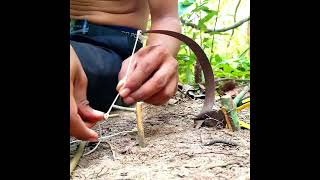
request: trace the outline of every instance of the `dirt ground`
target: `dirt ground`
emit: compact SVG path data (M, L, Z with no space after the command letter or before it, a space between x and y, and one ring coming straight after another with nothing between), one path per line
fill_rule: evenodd
M199 112L202 106L203 100L199 99L195 100L188 98L180 98L176 97L170 104L158 107L154 107L148 113L144 115L144 123L146 142L147 146L141 149L138 144L135 132L114 136L101 143L94 152L81 158L78 165L73 174L71 179L75 180L86 179L96 179L100 180L113 179L180 179L192 179L196 180L205 179L250 179L250 130L242 129L237 132L232 132L227 129L219 129L204 127L197 129L193 128L193 122L192 117ZM122 111L117 110L112 112L120 115L119 117L111 118L102 124L103 135L111 135L123 131L130 131L136 127L136 118L134 112ZM249 109L244 109L239 115L240 119L250 124L250 114ZM208 146L203 145L211 140L226 140L237 144L234 145L218 143ZM84 154L94 148L96 143L91 143L86 146ZM77 145L75 142L70 148L70 158L74 154Z

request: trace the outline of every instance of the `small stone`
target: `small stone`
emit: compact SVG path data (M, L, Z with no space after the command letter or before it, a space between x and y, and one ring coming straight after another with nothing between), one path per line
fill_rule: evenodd
M123 172L119 174L122 176L127 176L128 172Z

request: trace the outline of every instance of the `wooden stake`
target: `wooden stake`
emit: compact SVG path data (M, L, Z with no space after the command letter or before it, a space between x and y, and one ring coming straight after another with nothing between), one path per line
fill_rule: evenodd
M233 131L237 131L240 130L239 118L238 118L236 110L236 107L233 100L232 99L230 95L226 95L221 97L221 102L224 108L227 110L228 114L231 118L231 123Z
M228 129L233 130L230 120L230 119L225 108L223 106L221 109L224 115L227 126Z
M142 102L137 102L136 105L136 114L137 122L138 136L138 140L140 147L145 147L145 142L144 131L142 119Z

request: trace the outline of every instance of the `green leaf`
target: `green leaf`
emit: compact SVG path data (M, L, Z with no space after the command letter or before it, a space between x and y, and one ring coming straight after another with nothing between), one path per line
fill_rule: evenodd
M199 26L200 30L200 31L204 32L208 30L207 26L204 24L202 24Z
M180 0L179 0L179 4L186 5L184 6L189 6L193 4L196 0L182 0L184 1Z
M218 64L219 63L223 61L221 57L217 54L215 56L215 60Z
M213 13L215 15L219 14L218 13L218 12L210 9L206 6L204 6L200 8L201 10L209 14L209 13Z
M190 9L188 8L196 1L194 0L185 0L183 1L179 1L178 9L178 13L180 17L181 16L184 14L185 14L186 11Z
M205 25L205 23L209 21L212 17L216 15L215 13L211 12L210 13L206 13L208 14L203 18L200 20L199 19L198 26L201 30L205 28L206 29L207 29Z
M177 57L178 60L188 61L189 59L189 57L185 54L178 54Z
M205 47L206 47L210 50L211 50L212 44L212 39L211 38L209 39L210 38L205 38L203 43ZM210 51L208 53L212 53ZM206 39L207 39L207 40L206 41ZM208 54L208 55L209 55L210 54Z

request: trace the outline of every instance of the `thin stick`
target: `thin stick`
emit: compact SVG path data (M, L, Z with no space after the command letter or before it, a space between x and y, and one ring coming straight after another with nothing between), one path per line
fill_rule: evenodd
M229 31L229 30L234 29L240 26L244 23L248 21L250 21L250 16L245 18L241 20L240 20L234 24L230 26L219 29L215 29L215 30L211 29L207 29L207 30L203 32L207 33L211 33L211 32L215 33L219 33ZM187 22L181 18L182 19L180 19L183 25L189 26L195 29L199 29L199 27L195 24Z
M137 102L136 107L136 113L137 123L138 135L138 139L140 147L145 147L145 142L144 131L142 119L142 102Z
M111 114L110 113L109 118L118 117L119 117L119 114Z
M107 120L109 118L117 117L120 115L118 114L109 114L109 116L106 112L104 115L104 119Z
M125 107L116 105L113 105L114 110L115 109L128 111L135 112L136 112L136 109L134 108Z
M84 150L86 143L87 142L82 141L80 144L78 149L76 153L70 163L70 176L77 165L84 151Z

